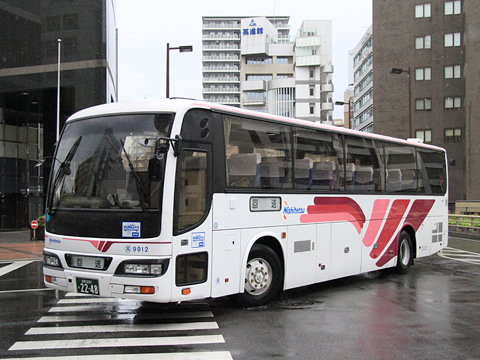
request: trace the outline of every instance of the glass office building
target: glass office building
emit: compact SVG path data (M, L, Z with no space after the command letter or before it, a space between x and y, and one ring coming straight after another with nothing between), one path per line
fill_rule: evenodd
M48 161L41 167L34 167L39 160L53 155L57 129L57 87L58 39L61 39L60 129L68 116L81 109L99 104L117 101L117 34L115 22L115 0L93 0L77 2L53 0L1 0L0 5L0 88L0 230L24 228L31 221L44 213L45 192L52 160Z

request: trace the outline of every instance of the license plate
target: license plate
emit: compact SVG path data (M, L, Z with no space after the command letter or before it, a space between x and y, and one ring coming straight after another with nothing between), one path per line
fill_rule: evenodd
M100 294L99 289L98 280L92 279L88 279L76 278L77 292L80 293L99 296Z

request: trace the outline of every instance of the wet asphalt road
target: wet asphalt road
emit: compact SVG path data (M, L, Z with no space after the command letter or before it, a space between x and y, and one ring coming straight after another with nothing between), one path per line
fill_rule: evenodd
M68 356L95 356L87 359L113 359L107 355L123 355L121 359L269 359L273 358L300 359L480 359L480 255L451 250L445 252L443 257L436 255L418 261L408 275L398 275L390 271L372 273L329 282L283 293L276 301L266 307L246 309L238 308L226 298L187 303L162 305L120 300L100 302L96 299L60 294L56 297L55 291L43 289L40 261L34 261L0 277L0 358L62 358ZM2 263L0 272L9 264Z

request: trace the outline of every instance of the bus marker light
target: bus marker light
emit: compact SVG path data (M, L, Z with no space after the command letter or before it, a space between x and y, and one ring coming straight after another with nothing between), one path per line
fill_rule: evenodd
M151 286L142 286L141 289L141 293L144 294L154 294L155 292L155 288Z
M52 279L51 276L47 275L45 277L45 281L49 283L52 283Z
M225 281L227 284L229 282L229 278L226 278Z
M282 232L282 239L286 239L286 232Z
M182 295L187 295L191 294L191 289L189 288L185 288L187 289L182 289Z
M124 289L124 293L128 293L139 294L140 292L140 287L138 286L125 286Z

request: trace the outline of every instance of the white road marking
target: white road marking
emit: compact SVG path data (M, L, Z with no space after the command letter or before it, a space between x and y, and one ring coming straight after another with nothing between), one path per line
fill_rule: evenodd
M446 259L458 261L467 263L471 264L480 265L480 254L475 253L467 251L451 248L447 247L439 252L438 255L439 256Z
M2 276L14 271L33 262L34 261L17 261L13 263L4 267L0 268L0 276Z
M25 335L41 335L84 333L101 332L119 332L162 331L182 331L218 329L218 324L215 322L193 322L189 323L181 323L159 324L137 324L115 325L104 325L82 326L49 327L35 327L27 331Z
M86 360L137 360L140 358L143 360L233 360L233 359L229 351L214 351L210 352L189 352L167 353L141 354L103 355L88 355L84 356L80 355L76 356L50 357L18 358L9 358L9 360Z
M105 315L67 316L44 316L37 321L40 323L47 323L52 322L54 323L63 322L98 321L121 320L131 320L141 318L156 319L172 319L177 318L181 319L190 318L214 318L212 311L190 311L192 312L176 313L131 314Z
M58 340L36 341L21 341L17 342L9 348L9 351L28 350L63 349L94 348L130 347L147 346L171 346L182 345L205 344L225 343L224 339L222 335L203 335L199 336L158 337L136 338L85 339L71 340Z

